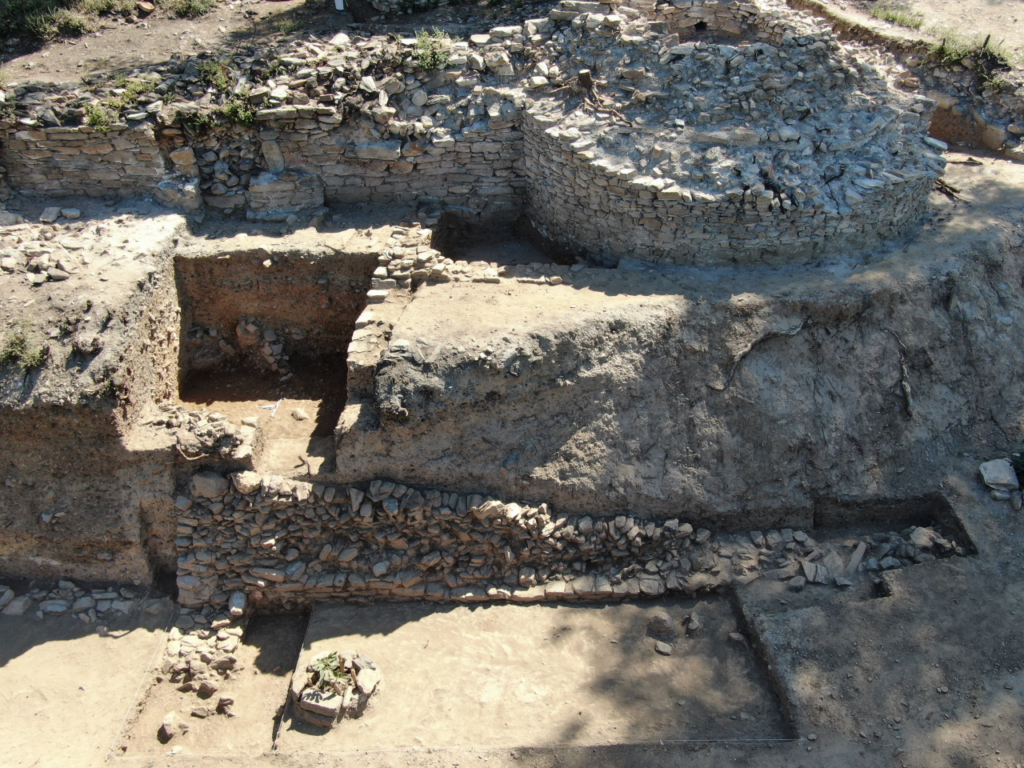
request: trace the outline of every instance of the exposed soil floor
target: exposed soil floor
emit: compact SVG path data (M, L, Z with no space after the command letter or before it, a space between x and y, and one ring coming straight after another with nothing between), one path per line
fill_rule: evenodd
M474 241L447 249L445 255L456 260L464 260L469 262L484 261L502 266L512 266L536 263L550 264L554 261L526 239L509 238L495 241Z
M3 753L0 763L11 768L81 766L97 766L104 762L138 692L147 669L161 647L170 618L168 614L123 616L93 625L86 625L70 615L38 621L34 616L18 617L0 616L0 743Z
M982 40L991 34L991 43L1000 45L1011 54L1011 64L1015 69L1024 65L1024 4L1019 0L902 0L894 4L891 0L820 0L830 13L850 17L859 24L895 37L922 38L936 42L950 34L970 40ZM894 5L911 14L921 17L921 26L917 30L897 25L872 16L873 9L883 4Z
M375 661L385 680L359 720L346 720L327 733L291 716L278 742L279 751L348 752L378 748L530 747L650 742L662 739L782 738L786 733L778 705L748 646L728 640L739 627L729 602L722 597L699 601L667 600L629 604L524 606L515 604L445 607L417 604L360 606L328 605L314 608L301 662L322 651L355 651ZM667 611L679 631L671 657L654 653L655 639L647 634L647 622L657 608ZM693 638L683 636L682 618L698 612L708 629Z
M808 586L797 595L778 582L759 581L729 596L622 604L429 606L415 603L319 606L307 625L304 615L255 619L237 653L244 669L223 690L235 693L237 717L190 718L190 732L163 746L155 737L162 715L202 703L165 683L152 687L168 617L132 617L103 635L73 619L0 618L0 634L9 639L0 658L0 732L8 765L243 766L527 766L539 768L598 766L878 766L1006 768L1024 762L1024 652L1019 628L1024 609L1024 518L989 497L975 476L973 462L950 468L949 497L979 549L978 556L940 560L885 574L878 589ZM383 673L383 685L360 720L344 720L327 734L293 723L287 711L274 748L275 717L288 692L289 673L301 646L305 656L325 648L360 651L374 660ZM689 638L680 628L671 657L656 654L645 620L659 606L677 620L695 610L704 618L704 634ZM728 637L737 630L750 646ZM114 743L114 762L103 762Z
M282 374L265 371L195 371L188 375L181 391L180 402L192 410L204 409L221 413L238 425L244 417L258 417L264 433L265 449L260 471L292 474L303 465L302 455L309 459L313 472L328 471L333 458L333 432L345 403L346 393L345 383L347 371L344 358L324 360L294 368L292 377L281 383ZM295 418L302 411L308 418Z

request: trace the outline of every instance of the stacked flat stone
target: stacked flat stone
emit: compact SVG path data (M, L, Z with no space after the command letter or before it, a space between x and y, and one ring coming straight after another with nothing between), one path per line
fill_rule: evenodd
M63 128L33 127L29 129L8 131L4 145L3 163L15 188L56 197L71 196L131 196L151 193L164 176L164 162L151 125L138 126L116 125L102 132L86 126Z
M192 498L179 497L177 530L179 603L190 607L234 605L291 609L325 598L460 601L508 600L522 602L573 599L624 599L675 592L690 594L749 583L768 571L771 578L791 579L803 572L822 585L876 567L896 567L961 552L955 543L938 535L918 536L916 543L894 532L876 541L870 537L846 558L830 543L820 544L803 532L789 530L718 536L678 520L648 521L632 516L599 517L558 515L545 504L533 506L432 489L417 489L378 479L365 489L295 481L249 472L234 473L231 479L206 471L193 478Z

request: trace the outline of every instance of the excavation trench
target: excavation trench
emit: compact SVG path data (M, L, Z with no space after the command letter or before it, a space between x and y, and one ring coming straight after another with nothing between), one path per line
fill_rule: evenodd
M234 423L259 416L262 427L267 471L294 469L298 456L330 457L333 449L333 433L347 397L347 354L357 318L366 306L372 273L378 262L375 254L343 255L319 258L298 251L270 254L251 251L224 253L214 258L177 258L175 262L177 288L181 309L181 342L178 365L179 401L190 409L221 413Z

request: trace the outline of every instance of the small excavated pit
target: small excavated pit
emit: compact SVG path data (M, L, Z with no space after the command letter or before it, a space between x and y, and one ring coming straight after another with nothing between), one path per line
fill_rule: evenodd
M258 250L225 253L215 258L176 258L176 278L181 311L181 344L179 358L179 400L190 408L222 413L236 424L246 417L260 416L265 431L270 465L282 459L291 468L301 454L329 455L330 439L347 397L347 349L355 327L356 319L365 307L376 256L367 253L354 256L293 252L269 254Z
M582 254L559 246L541 235L525 215L510 223L499 221L483 226L455 212L448 211L442 214L433 228L431 246L455 261L482 262L508 268L533 264L574 264Z

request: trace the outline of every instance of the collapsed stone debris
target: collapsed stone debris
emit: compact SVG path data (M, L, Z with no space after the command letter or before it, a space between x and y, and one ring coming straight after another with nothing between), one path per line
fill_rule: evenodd
M365 709L370 698L380 684L382 676L374 661L353 652L324 651L313 656L305 667L304 673L293 676L289 697L296 703L298 716L313 725L331 728L343 717L359 717Z

